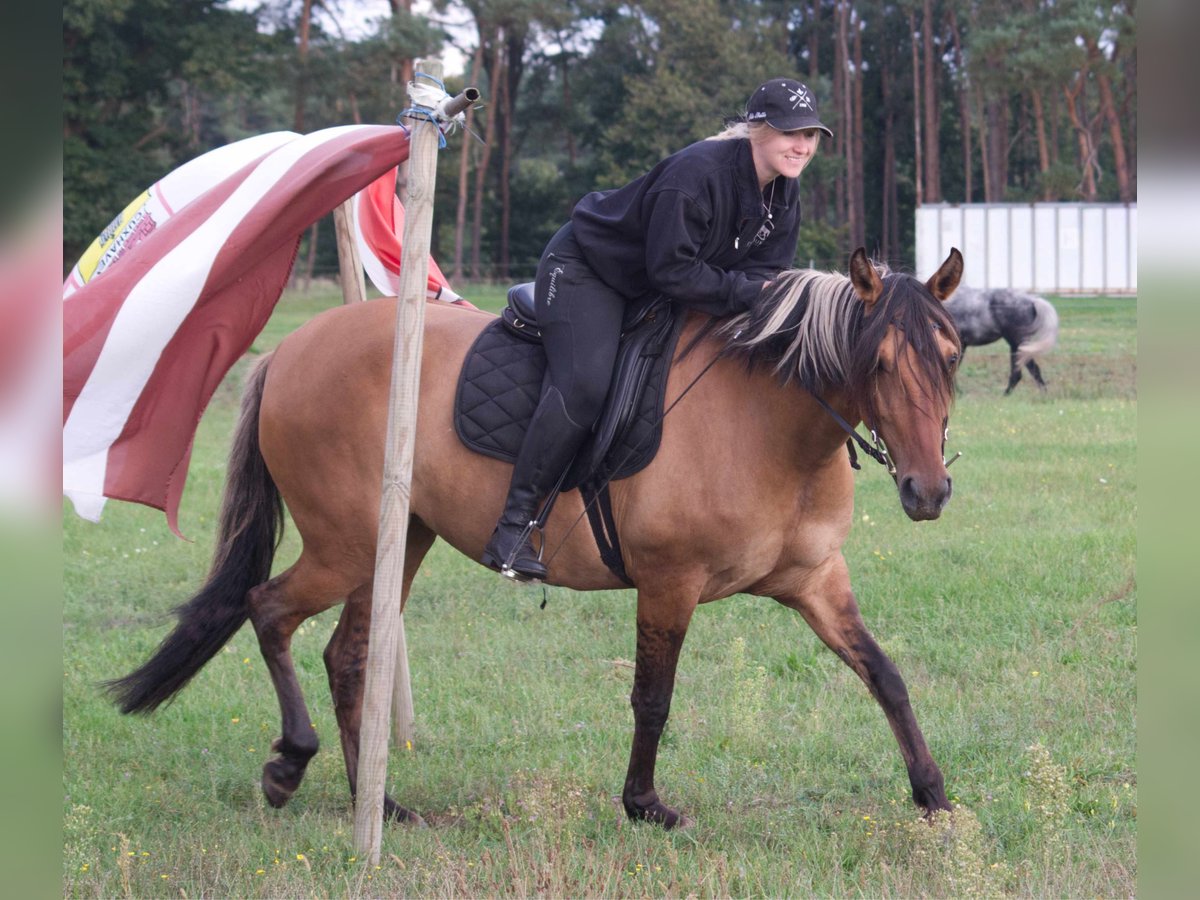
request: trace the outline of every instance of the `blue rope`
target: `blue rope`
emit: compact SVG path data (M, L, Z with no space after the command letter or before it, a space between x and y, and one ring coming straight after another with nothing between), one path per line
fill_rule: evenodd
M429 121L438 130L439 138L439 149L445 149L447 145L444 131L433 114L433 110L427 107L414 107L403 108L397 116L396 124L403 128L408 136L411 137L411 129L401 121L405 118L423 119ZM414 72L413 78L423 78L433 83L444 92L447 92L444 83L438 78L423 72Z
M441 80L427 73L421 72L414 72L414 79L419 77L424 78L432 82L444 92L448 93L446 90L445 85Z
M408 126L403 123L401 119L408 118L422 119L431 123L438 131L439 149L444 149L448 146L445 135L430 109L416 107L410 107L400 111L395 122L411 137L411 131Z

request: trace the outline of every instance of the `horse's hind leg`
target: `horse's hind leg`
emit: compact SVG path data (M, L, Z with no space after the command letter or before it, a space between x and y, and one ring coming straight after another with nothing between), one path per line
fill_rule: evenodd
M352 799L356 797L362 706L372 608L373 583L369 582L355 589L348 599L333 635L323 654L338 722L346 770ZM416 571L435 538L435 534L411 517L406 546L406 559L401 596L406 600ZM409 824L424 825L419 815L402 807L385 794L384 801L384 818Z
M258 637L260 649L277 693L282 717L282 736L271 745L277 755L263 766L262 788L269 803L278 808L286 804L301 782L308 762L317 751L319 744L295 671L290 652L291 636L302 622L341 601L345 596L347 588L335 574L311 564L303 557L288 570L254 589L249 594L250 618Z
M928 813L940 809L951 809L945 794L943 775L930 753L912 710L906 686L895 665L879 646L863 622L850 583L844 560L839 557L834 567L820 585L809 586L793 595L778 595L775 599L800 613L820 639L854 670L880 705L898 742L909 775L914 802Z
M691 825L691 819L661 802L653 785L659 742L669 714L679 654L697 601L694 596L681 598L677 591L663 597L640 588L638 594L636 662L631 702L635 723L630 759L622 797L624 807L629 818L654 822L668 829Z
M1039 388L1044 391L1048 388L1042 376L1042 374L1036 360L1031 358L1024 363L1026 368L1034 379Z
M1022 377L1021 368L1021 363L1019 359L1017 347L1010 344L1010 373L1008 383L1004 393L1006 395L1010 394Z

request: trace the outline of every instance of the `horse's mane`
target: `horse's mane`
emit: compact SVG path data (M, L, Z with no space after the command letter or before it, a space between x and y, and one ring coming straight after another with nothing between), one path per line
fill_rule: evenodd
M796 382L817 395L833 388L843 388L861 399L868 400L867 382L875 364L876 354L890 324L904 334L904 340L914 348L929 385L953 393L953 376L937 347L933 332L941 328L957 339L957 331L945 310L912 275L891 272L885 265L873 263L885 287L870 316L847 275L839 273L804 269L785 270L775 279L752 310L732 317L714 321L700 332L691 346L710 335L721 344L721 355L741 358L751 367L768 367L785 383Z
M802 269L783 271L752 310L725 320L715 330L715 336L724 342L723 353L741 357L753 366L764 365L770 367L786 382L796 379L806 388L819 391L833 385L844 385L849 381L853 339L861 329L864 306L855 293L849 278L841 273Z

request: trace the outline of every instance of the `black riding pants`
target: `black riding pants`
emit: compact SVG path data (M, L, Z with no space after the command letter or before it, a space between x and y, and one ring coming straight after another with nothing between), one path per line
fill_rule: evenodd
M568 415L575 425L590 430L602 411L614 366L627 299L603 282L585 259L569 223L560 229L547 245L539 263L535 289L536 310L548 363L542 394L544 404L550 387L556 388Z

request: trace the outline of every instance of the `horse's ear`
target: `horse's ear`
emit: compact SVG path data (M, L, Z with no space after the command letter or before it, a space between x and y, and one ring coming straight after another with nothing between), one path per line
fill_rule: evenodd
M954 293L962 277L964 266L963 258L958 249L952 247L949 255L937 272L927 281L927 286L934 297L940 301L944 301Z
M883 286L879 274L871 263L864 248L859 246L852 255L849 268L851 282L856 292L868 307L872 307L882 294Z

